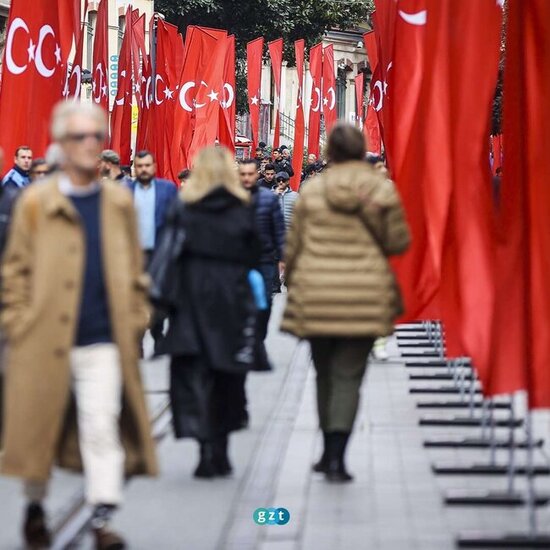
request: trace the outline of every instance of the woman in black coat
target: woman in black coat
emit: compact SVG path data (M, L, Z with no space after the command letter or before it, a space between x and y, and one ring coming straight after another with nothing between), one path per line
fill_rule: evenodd
M178 305L169 315L169 330L156 352L171 354L170 392L175 438L193 437L200 442L200 461L194 475L203 478L229 474L232 470L227 454L228 434L247 425L245 378L247 372L258 367L258 341L255 330L256 308L248 278L250 270L257 265L260 251L249 194L241 187L233 161L229 153L221 148L208 148L199 153L190 178L168 224L177 224L184 229L185 236L177 284Z

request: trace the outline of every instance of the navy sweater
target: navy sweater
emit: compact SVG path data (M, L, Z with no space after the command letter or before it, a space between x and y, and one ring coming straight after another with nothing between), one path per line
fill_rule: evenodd
M103 261L101 247L100 205L100 189L89 196L71 196L70 198L80 215L85 238L85 265L82 298L75 346L86 346L99 343L112 343L112 335L109 309L103 271Z

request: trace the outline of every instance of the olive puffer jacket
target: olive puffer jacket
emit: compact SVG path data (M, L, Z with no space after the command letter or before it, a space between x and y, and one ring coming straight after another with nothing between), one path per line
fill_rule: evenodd
M286 258L286 276L289 293L282 329L301 338L320 336L353 337L376 337L392 334L394 321L402 310L400 294L388 260L389 256L404 253L410 244L410 235L398 194L392 181L385 179L364 162L354 161L336 165L315 179L305 188L296 204L292 225L287 239Z

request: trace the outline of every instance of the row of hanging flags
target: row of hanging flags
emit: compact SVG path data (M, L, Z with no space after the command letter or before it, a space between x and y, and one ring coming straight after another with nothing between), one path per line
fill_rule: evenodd
M187 29L185 42L176 27L156 17L151 20L149 37L155 37L154 46L146 47L146 16L128 6L126 14L126 27L118 61L118 84L110 121L110 147L118 151L124 164L130 164L131 148L132 105L135 96L139 110L136 150L147 149L153 152L157 159L159 174L174 180L181 169L187 166L198 150L217 141L231 150L235 149L236 104L235 71L235 38L226 31L192 26ZM79 100L82 88L83 44L87 32L82 17L80 0L35 0L31 11L26 0L13 0L10 8L0 96L0 118L3 128L0 137L0 145L7 153L24 143L32 147L36 154L42 154L49 143L48 123L53 106L62 99ZM101 0L98 5L92 69L92 101L109 111L108 0Z
M547 151L550 138L550 2L546 0L508 0L504 86L503 133L489 140L492 105L497 82L503 23L503 0L375 0L374 33L377 63L374 70L370 104L375 110L391 173L401 193L413 235L412 249L394 264L408 312L403 321L418 319L442 319L446 330L447 349L449 357L471 356L487 397L527 389L531 408L550 407L550 156ZM493 201L489 145L493 152L493 169L502 166L503 171L499 202Z
M309 114L307 152L319 156L321 135L321 116L323 116L327 134L337 121L336 98L336 77L333 45L324 46L320 43L310 48L310 71L312 79L312 94ZM265 40L261 37L247 43L247 87L253 147L255 148L259 141L260 114L262 93L261 87ZM293 167L295 175L291 180L291 185L295 190L299 187L302 168L305 140L304 89L305 42L302 38L294 43L297 80L297 101L295 113L295 131L293 149ZM268 48L275 84L275 127L273 148L279 147L280 131L280 113L281 79L283 60L283 40L279 39L268 43Z

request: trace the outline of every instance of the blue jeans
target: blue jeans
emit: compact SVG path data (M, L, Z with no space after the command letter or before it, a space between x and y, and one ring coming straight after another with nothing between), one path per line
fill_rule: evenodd
M264 341L267 335L272 303L273 282L277 273L278 266L276 262L266 262L260 264L259 270L263 277L266 290L268 304L268 308L266 311L260 312L259 319L259 332L260 336Z

